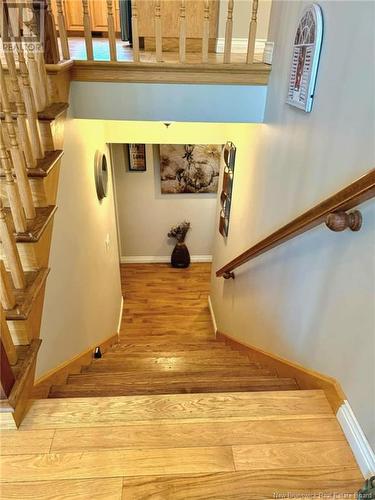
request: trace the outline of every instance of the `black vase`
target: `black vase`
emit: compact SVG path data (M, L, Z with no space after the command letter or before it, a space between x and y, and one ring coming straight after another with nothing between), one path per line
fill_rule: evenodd
M189 267L190 263L190 255L187 247L185 243L177 242L177 243L172 253L171 258L171 263L172 267L177 268L185 268Z

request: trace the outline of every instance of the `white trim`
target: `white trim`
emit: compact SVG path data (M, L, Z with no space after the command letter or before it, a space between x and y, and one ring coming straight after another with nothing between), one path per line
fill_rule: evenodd
M117 334L119 335L121 328L123 313L124 303L124 299L122 295L121 299L121 303L119 317L118 321Z
M339 409L336 416L339 422L351 448L361 471L364 477L368 478L375 475L375 454L371 447L356 418L349 403L345 400L341 407Z
M169 263L172 257L169 256L120 256L120 264L141 263ZM191 255L191 263L201 263L212 262L212 255Z
M232 53L247 53L248 45L248 38L232 38L232 45L231 49ZM267 40L265 39L257 39L255 43L255 54L263 54L265 45ZM224 53L225 38L223 37L217 39L216 53Z
M211 300L210 296L208 296L208 304L210 312L213 327L216 337L217 331L217 324L215 315Z

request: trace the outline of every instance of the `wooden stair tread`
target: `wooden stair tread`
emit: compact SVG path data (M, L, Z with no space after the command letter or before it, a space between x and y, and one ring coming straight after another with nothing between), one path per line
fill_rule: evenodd
M22 425L23 429L46 429L55 428L98 427L113 425L117 426L127 422L166 421L178 419L184 420L218 418L241 419L272 419L276 417L285 419L292 418L312 418L325 416L334 418L333 412L322 390L296 390L294 391L257 392L235 392L166 395L99 397L88 397L35 400L32 405Z
M63 113L68 109L69 105L68 103L60 102L56 102L58 103L53 103L48 106L43 110L38 113L38 120L45 121L52 121L59 117ZM14 102L10 102L10 106L13 119L17 119L17 114L16 105ZM3 120L5 116L3 111L0 111L0 119Z
M123 344L150 344L154 345L159 344L169 344L169 345L177 343L180 344L193 344L211 342L215 345L216 342L214 338L212 337L203 338L203 336L197 337L195 340L193 336L188 337L185 335L179 335L165 334L167 335L143 336L126 336L126 338L120 336L120 342L123 346Z
M117 386L125 383L130 382L136 385L151 384L168 383L191 382L204 384L210 381L218 385L226 380L231 381L245 381L249 380L257 385L266 384L270 381L275 384L275 376L260 376L254 375L254 369L242 367L226 368L222 369L218 368L215 370L208 372L204 370L192 372L176 372L160 371L156 374L152 371L140 371L137 373L133 371L107 372L102 373L88 372L69 375L67 381L68 384L77 384L88 385L100 383L100 385L107 384ZM276 378L280 385L286 384L295 383L294 379L288 378Z
M266 376L257 376L238 373L229 376L223 372L204 372L200 374L171 374L155 375L154 373L138 375L133 372L130 376L122 373L102 374L96 376L91 374L71 375L68 379L68 383L62 386L52 386L49 397L74 396L110 395L114 396L138 394L176 394L181 393L237 391L266 391L297 390L298 386L293 379L281 378Z
M169 343L160 343L154 344L150 342L142 344L134 343L124 343L116 345L109 354L124 355L128 353L132 356L153 355L159 355L174 353L187 353L201 352L205 345L206 344L190 343L181 344L175 343L172 345ZM216 344L208 346L207 351L209 353L222 352L226 351L224 345L214 345Z
M14 234L17 242L22 243L34 243L38 241L46 228L48 224L54 215L57 209L56 205L52 205L45 207L35 207L36 215L35 219L30 220L29 218L27 221L27 231L23 233L16 233L11 215L11 211L9 207L3 208L8 216L10 227Z
M31 168L27 170L27 174L29 178L41 178L46 177L57 164L63 155L63 150L56 150L52 151L45 151L45 157L37 160L36 168ZM3 170L0 167L0 177L3 178L5 177Z
M110 370L117 372L133 370L162 370L171 369L180 371L193 369L203 371L207 368L212 369L227 369L233 367L238 367L250 369L254 371L258 370L262 370L270 372L270 370L262 367L255 363L249 363L248 359L234 358L201 358L190 360L184 357L178 358L123 358L120 360L113 358L108 359L104 357L100 360L96 360L90 365L83 368L85 371Z
M246 354L234 351L212 349L202 350L188 351L188 356L185 350L175 351L174 350L153 352L147 351L143 351L139 353L135 353L121 350L112 350L105 353L102 359L96 361L102 362L105 360L126 360L128 359L134 362L138 360L139 361L143 359L148 362L152 362L152 360L162 362L168 359L173 358L176 362L185 360L187 361L211 359L216 360L228 359L237 360L241 360L249 362L249 358Z
M249 366L244 363L223 363L222 364L198 363L185 364L181 367L173 363L159 364L138 363L133 365L122 363L101 364L95 363L81 369L82 374L96 373L107 374L119 374L127 373L128 375L137 373L139 375L145 372L156 372L157 377L162 369L167 373L184 373L188 374L210 372L220 372L227 373L238 367L243 368L243 372L257 376L276 376L275 373L268 369Z
M52 151L46 151L44 158L38 160L35 168L28 169L28 177L46 177L57 164L60 159L62 158L63 154L63 150L56 150Z
M8 399L0 402L0 412L12 412L16 405L25 387L28 383L32 368L34 365L42 340L40 339L32 339L30 346L25 346L21 349L17 349L17 352L21 354L20 358L18 360L16 365L12 367L16 380Z
M16 306L11 310L6 310L5 312L7 320L24 320L28 318L33 304L46 280L50 270L49 268L42 268L37 271L30 271L25 273L26 281L27 284L25 290L12 289L16 299Z
M52 121L59 117L62 114L68 109L69 105L69 103L61 102L56 102L58 103L53 103L51 104L43 110L39 112L38 113L38 119L42 121Z

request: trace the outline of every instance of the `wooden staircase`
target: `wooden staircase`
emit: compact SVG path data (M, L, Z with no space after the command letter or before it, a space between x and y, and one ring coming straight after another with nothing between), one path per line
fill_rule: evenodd
M243 391L274 391L295 390L299 387L294 379L278 377L275 372L257 363L251 362L246 354L235 351L223 342L215 339L207 302L207 289L209 285L210 264L195 265L188 270L177 270L165 265L148 265L123 266L122 270L124 285L125 307L120 342L105 353L101 359L93 359L89 366L82 367L81 374L71 374L64 385L52 386L49 394L49 398L104 396L122 396L156 394L209 393Z
M3 431L0 464L4 481L0 488L5 498L49 500L53 498L140 499L248 500L278 498L274 495L293 495L296 499L322 495L326 498L353 497L364 481L325 394L320 390L299 390L294 380L278 378L275 373L214 338L207 305L210 270L209 264L193 264L189 270L175 270L166 265L122 265L125 306L119 343L108 350L101 359L95 359L78 374L69 376L66 384L52 387L49 399L35 400L21 426L21 431Z
M20 43L11 50L7 49L1 52L0 77L1 81L0 134L0 212L1 330L0 334L2 351L1 362L2 371L0 412L4 421L17 427L22 420L33 390L35 367L41 340L39 339L46 283L49 272L49 258L54 218L57 209L56 200L61 160L63 155L63 143L64 123L68 106L69 86L64 63L57 71L47 72L42 53L27 52ZM1 46L6 40L5 34Z

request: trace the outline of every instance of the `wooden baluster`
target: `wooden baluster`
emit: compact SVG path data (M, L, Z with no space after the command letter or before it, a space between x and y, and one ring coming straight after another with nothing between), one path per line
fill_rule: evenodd
M225 34L224 57L224 63L230 63L231 61L232 36L233 34L233 16L234 0L229 0L228 4L228 8L226 26Z
M3 343L3 346L7 355L10 365L16 365L18 357L17 354L6 320L4 311L0 304L0 337ZM0 261L0 266L3 266L2 261ZM1 281L1 287L3 284Z
M34 168L36 165L36 158L34 157L28 132L26 111L23 96L20 89L13 52L9 51L3 51L7 64L11 84L17 111L17 124L19 136L26 162L27 168ZM7 31L5 16L3 22L4 31L2 33L2 42L9 41L9 38L5 35Z
M3 246L3 250L7 260L14 285L16 289L24 289L26 284L25 276L23 271L21 262L14 236L10 228L3 205L1 197L0 199L0 238Z
M30 82L34 97L35 104L36 108L36 111L42 111L45 106L43 92L40 79L39 70L38 64L34 53L32 49L27 52L28 65L28 69L30 78Z
M180 6L180 10L179 33L179 61L180 63L184 63L186 59L186 9L185 0L181 0Z
M44 15L44 58L46 63L51 64L57 64L60 60L60 54L58 40L57 35L56 24L53 13L52 9L51 0L41 0L41 4L43 5L43 9L40 10L40 15Z
M93 60L93 46L92 37L91 20L90 16L88 0L82 0L83 12L83 19L84 31L86 51L87 56L87 60Z
M133 61L135 62L139 62L140 60L139 46L138 23L138 11L137 2L136 0L132 0L131 4L132 6L132 20L131 18L132 24L132 34L133 56Z
M155 41L156 61L158 62L162 62L162 37L161 14L161 4L160 0L156 0L155 7Z
M10 143L10 152L18 184L21 199L25 214L28 219L33 219L36 215L32 197L32 193L27 174L25 159L21 149L19 146L12 116L9 99L3 69L0 62L0 75L1 97L1 103L4 114L4 120ZM2 164L4 169L11 167L6 160L7 152L5 148L3 132L1 128L0 139L0 145L2 152ZM19 218L20 227L23 225ZM15 198L15 204L17 201Z
M14 308L16 304L16 300L12 288L11 282L8 274L6 271L5 266L3 260L0 260L0 282L1 286L0 291L0 299L1 309L10 310Z
M45 107L49 106L51 103L51 98L49 92L48 77L46 69L44 57L44 53L39 51L36 55L42 85L44 97Z
M252 12L250 25L249 30L248 46L247 53L247 64L250 64L254 62L254 57L256 37L257 25L258 0L253 0L252 7Z
M41 98L41 105L39 111L45 109L50 104L50 100L48 88L48 79L45 66L44 49L51 36L43 41L44 45L42 46L42 50L35 50L36 69L39 80L39 86L37 89L37 93L39 93ZM53 19L52 9L49 1L46 11L45 4L40 5L38 10L33 8L34 15L30 24L30 27L33 34L40 37L39 25L41 16L45 14L46 18L52 16L53 23L53 27L55 27L55 23ZM51 37L56 36L56 28Z
M43 110L45 106L45 94L39 71L39 67L36 56L35 44L26 44L27 50L27 63L30 79L31 87L33 91L35 103L37 111ZM38 30L34 15L29 22L23 22L23 37L31 36L38 37ZM29 10L33 12L33 6L30 0L26 0Z
M205 0L204 11L203 27L202 40L202 62L207 64L208 60L209 37L209 35L210 10L209 1L209 0Z
M15 228L17 233L24 233L27 229L25 213L23 208L17 183L15 181L12 173L11 162L4 141L3 133L1 124L0 133L0 161L5 177L5 186Z
M56 0L57 14L57 20L60 40L62 52L63 60L70 60L70 53L67 34L65 18L62 0Z
M115 26L114 22L113 7L113 0L107 0L107 16L108 32L108 36L110 53L110 57L111 61L117 61L116 45Z
M3 400L7 399L10 395L13 387L15 383L15 378L10 365L5 348L4 349L3 343L0 338L0 368L1 366L0 373L0 399Z
M25 61L22 48L18 43L17 47L18 53L19 68L22 84L22 88L30 134L31 144L34 157L39 159L44 157L44 150L42 144L38 123L36 107L33 93L31 88L28 70Z

